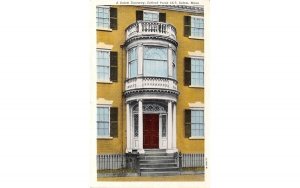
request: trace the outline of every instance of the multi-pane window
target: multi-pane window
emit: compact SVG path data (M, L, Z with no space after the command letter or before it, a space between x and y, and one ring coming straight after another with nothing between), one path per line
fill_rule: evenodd
M198 59L192 58L191 61L191 85L200 86L204 86L204 60L202 59Z
M192 138L193 136L195 137L200 136L204 136L204 111L202 110L191 110L191 134Z
M159 13L157 12L152 12L144 11L143 14L143 20L146 21L159 21Z
M128 51L128 55L129 71L129 78L136 77L137 75L137 48L135 47L133 48L132 48Z
M166 129L167 131L166 126L166 115L162 115L161 117L162 123L162 137L166 137Z
M105 137L109 136L109 127L110 129L109 123L110 125L109 118L109 107L97 107L97 135L100 137Z
M145 46L144 49L144 75L147 76L167 77L168 75L168 57L167 48L161 47L157 47Z
M109 81L110 77L110 53L109 51L97 50L97 76L98 80L105 81Z
M204 35L204 22L203 18L197 17L193 17L192 15L191 20L191 36L194 37L203 37Z
M109 29L110 27L110 14L109 7L97 7L96 10L96 19L97 27L100 28L105 28Z
M134 124L134 137L138 137L138 114L134 114L133 120Z

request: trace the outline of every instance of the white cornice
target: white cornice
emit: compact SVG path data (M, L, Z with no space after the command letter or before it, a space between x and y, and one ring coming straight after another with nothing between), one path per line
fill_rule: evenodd
M146 5L142 6L139 7L143 7L152 8L161 9L172 10L176 11L192 13L204 13L204 6L202 5L189 6L183 5L159 5L161 6L157 5L156 6L154 5Z
M113 101L111 100L107 100L103 98L98 98L97 100L97 104L100 105L112 105Z
M104 42L101 42L97 43L97 48L104 49L106 49L111 50L113 47L113 45L102 43Z
M193 103L188 103L190 108L204 108L204 103L200 102L202 101L198 101Z

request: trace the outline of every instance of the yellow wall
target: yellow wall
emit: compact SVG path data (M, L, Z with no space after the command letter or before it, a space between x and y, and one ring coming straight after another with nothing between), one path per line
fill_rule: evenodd
M112 51L118 51L118 82L114 82L111 84L97 83L97 98L102 98L113 101L112 107L118 107L118 120L119 124L118 137L111 140L105 140L97 139L97 153L124 153L126 148L126 111L123 94L124 82L126 75L126 57L125 53L120 46L125 42L125 30L127 26L135 22L136 18L136 10L143 10L143 7L129 6L115 6L118 10L118 30L113 30L112 32L106 31L97 31L97 43L101 42L106 44L113 45ZM166 10L157 10L160 12L166 12L166 21L174 26L177 30L177 39L178 43L177 54L177 70L178 90L180 94L178 98L177 109L177 148L183 153L204 153L204 140L190 140L184 137L184 110L189 108L188 103L192 103L198 101L204 102L204 89L196 88L191 88L183 85L184 77L184 66L183 62L184 58L188 56L188 51L192 52L201 50L204 54L204 41L202 40L191 39L183 36L183 20L185 15L198 15L196 14ZM152 10L148 8L145 10Z

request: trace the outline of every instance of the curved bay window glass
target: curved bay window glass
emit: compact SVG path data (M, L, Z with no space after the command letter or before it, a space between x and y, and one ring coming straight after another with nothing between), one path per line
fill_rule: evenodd
M129 73L129 78L136 77L137 75L137 48L135 47L133 48L131 48L128 52L128 57Z
M172 50L172 62L173 74L173 78L176 79L176 73L177 75L176 70L176 55L175 51Z
M148 76L167 77L168 75L168 61L167 63L168 57L167 48L161 47L157 47L145 46L144 49L144 76Z

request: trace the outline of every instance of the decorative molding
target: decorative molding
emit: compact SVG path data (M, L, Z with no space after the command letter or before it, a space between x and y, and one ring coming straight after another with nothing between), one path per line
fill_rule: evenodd
M140 6L142 7L158 9L172 10L176 11L192 13L204 14L204 6L202 5L187 6L185 5L160 5L162 6L155 5L157 6L153 5L149 6L145 5L144 6Z
M134 89L125 91L124 94L125 97L128 97L136 95L145 94L157 94L158 96L162 94L165 94L175 96L177 98L179 94L179 92L175 90L161 89L147 89L143 88L145 89Z
M102 43L104 42L100 42L98 43L97 44L97 48L104 49L112 50L113 46L113 45Z
M171 38L167 37L160 36L152 34L153 35L141 35L132 37L126 40L124 44L125 47L129 45L131 42L143 39L159 40L164 40L171 43L176 47L178 46L178 42L175 40Z
M199 101L198 101L194 103L188 103L190 108L204 108L204 103L203 103Z
M98 98L97 100L97 104L100 105L112 105L113 101L111 100L107 100L103 98Z
M146 103L148 104L143 104L143 113L152 112L162 113L166 113L167 112L165 108L162 106L158 104L152 103ZM133 107L133 112L137 113L138 111L138 105L135 105L134 109Z
M189 56L194 57L204 57L204 53L203 52L199 50L200 51L195 51L193 52L189 51L188 54Z

